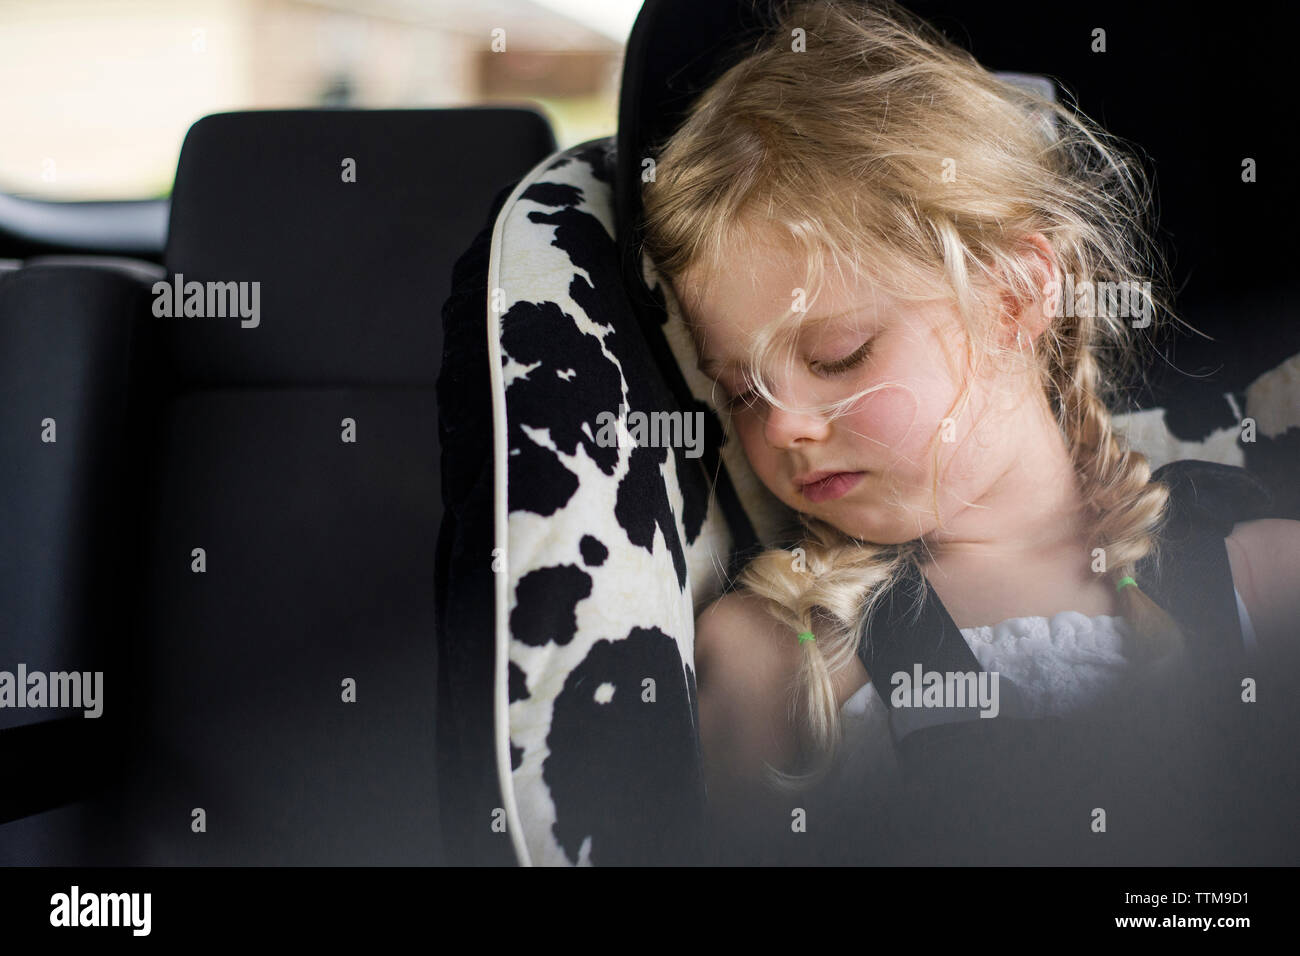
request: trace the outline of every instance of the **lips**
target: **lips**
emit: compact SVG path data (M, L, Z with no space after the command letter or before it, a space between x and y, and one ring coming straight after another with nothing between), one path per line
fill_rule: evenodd
M800 493L813 503L840 498L860 482L866 472L821 472L813 473L803 480L796 479L796 483L800 485Z
M834 469L820 469L815 471L809 472L794 476L793 483L797 486L802 486L830 477L834 475L848 472L848 470Z

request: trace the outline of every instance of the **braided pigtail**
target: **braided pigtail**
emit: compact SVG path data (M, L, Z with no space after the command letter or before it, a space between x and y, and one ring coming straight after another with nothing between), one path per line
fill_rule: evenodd
M796 726L805 763L802 773L789 774L769 766L768 779L776 789L795 791L819 782L832 765L842 737L833 676L856 656L862 620L895 580L907 561L907 548L874 544L852 538L831 524L805 515L801 516L804 532L796 550L769 549L752 558L738 578L739 586L767 600L770 614L788 627L793 641L798 634L801 654L790 703L792 723Z
M1095 512L1091 547L1100 550L1108 580L1119 589L1122 614L1135 633L1134 656L1145 658L1160 657L1183 646L1185 637L1172 617L1145 594L1136 578L1136 563L1157 548L1157 533L1165 517L1169 493L1168 486L1150 480L1151 469L1145 456L1127 447L1116 432L1102 396L1101 370L1096 357L1097 339L1102 331L1098 319L1084 316L1057 337L1051 376L1058 395L1058 421L1069 443L1085 500L1092 502Z

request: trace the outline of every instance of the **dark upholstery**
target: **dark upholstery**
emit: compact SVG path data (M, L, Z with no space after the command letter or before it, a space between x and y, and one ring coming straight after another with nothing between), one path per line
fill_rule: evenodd
M489 819L493 809L501 805L494 755L493 668L493 487L492 406L484 319L491 238L496 217L515 184L509 184L494 198L482 229L454 265L452 294L443 305L444 352L438 384L439 438L445 452L441 462L443 513L437 544L436 576L439 664L437 751L443 838L449 864L511 865L516 861L508 840L473 821Z
M132 380L142 362L140 337L149 287L120 272L81 267L38 266L0 272L0 634L4 640L0 668L15 674L20 663L30 672L103 672L101 717L85 718L82 710L0 708L0 759L9 770L0 797L0 863L76 863L93 828L84 808L69 802L103 784L123 722L121 621L128 610L132 575L127 553L136 496L127 473L140 443L131 423L137 418ZM53 419L53 442L43 441L45 419Z
M130 449L124 445L133 346L148 288L121 275L78 268L31 267L0 275L0 380L3 384L0 433L0 528L0 590L7 669L20 660L33 670L87 669L86 656L102 646L88 637L120 613L120 582L113 574L123 527L116 509L127 490L123 472ZM4 708L0 710L0 729L42 720L42 711ZM55 442L42 441L43 419L54 419Z
M106 679L106 709L127 726L126 745L113 754L114 783L85 809L111 822L54 847L31 821L24 860L142 864L427 864L440 862L435 759L434 555L441 513L435 380L442 348L439 317L454 259L472 237L492 196L555 147L547 122L531 109L261 111L207 116L192 127L182 150L173 198L165 271L189 281L260 282L260 323L244 328L238 317L157 317L150 288L115 309L122 329L140 328L148 361L132 381L143 396L132 426L149 439L128 461L135 506L116 512L109 484L90 513L65 520L118 519L132 532L116 559L129 582L120 604L77 635L126 657ZM123 348L101 329L99 345L70 323L49 333L88 344L81 362L48 363L50 374L85 406L64 414L89 416L97 441L113 452L112 397L124 373L96 354ZM59 568L73 555L54 554L40 573L47 589L79 584ZM69 478L89 488L100 474L90 456L70 467ZM82 529L45 524L28 550ZM40 496L15 487L15 508L31 508ZM78 294L72 286L49 301L68 309ZM356 160L356 183L341 181L343 159ZM194 808L206 812L206 833L191 830ZM34 392L21 417L50 404ZM194 548L205 549L206 570L194 571ZM355 681L355 702L344 702L345 681ZM26 468L30 451L5 459Z
M261 324L244 329L236 319L155 319L160 351L174 378L174 397L160 406L147 527L142 637L150 763L137 781L150 795L142 822L142 862L439 863L434 743L436 674L433 560L440 517L435 377L441 345L438 318L454 250L463 248L488 196L554 145L544 121L528 111L246 112L205 118L188 135L178 171L166 261L168 271L190 279L262 280ZM205 808L212 829L206 837L190 833L190 809ZM340 182L342 158L356 159L357 183ZM206 548L207 572L190 570L194 547ZM356 681L356 703L342 703L343 680ZM355 423L355 442L341 441L345 419Z

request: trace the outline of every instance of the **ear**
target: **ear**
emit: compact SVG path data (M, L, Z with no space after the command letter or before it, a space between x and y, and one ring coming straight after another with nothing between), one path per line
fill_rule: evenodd
M1015 349L1028 346L1035 341L1050 326L1059 301L1062 277L1058 259L1048 240L1040 233L1031 233L1021 239L1022 259L1033 278L1037 294L1028 300L1019 298L1008 288L1001 293L1002 311L1000 318L999 341L1005 347Z

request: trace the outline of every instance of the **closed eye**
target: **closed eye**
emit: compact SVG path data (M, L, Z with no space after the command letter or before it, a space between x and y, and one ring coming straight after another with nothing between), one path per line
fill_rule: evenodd
M875 341L874 337L865 342L854 352L842 359L831 363L814 362L810 364L826 374L838 374L849 370L860 364L868 356Z
M848 356L834 362L824 363L815 361L810 364L824 374L836 375L848 371L861 364L869 356L875 341L874 336ZM742 406L747 407L752 406L758 397L756 390L752 389L746 389L725 402L724 407L729 411L734 411Z

